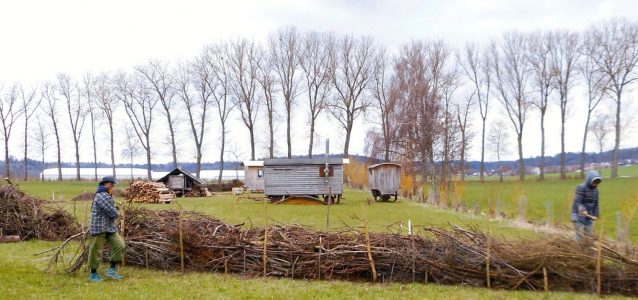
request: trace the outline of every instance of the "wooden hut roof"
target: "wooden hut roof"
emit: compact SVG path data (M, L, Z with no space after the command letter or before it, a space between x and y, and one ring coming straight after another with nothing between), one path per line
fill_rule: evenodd
M326 161L325 157L319 157L310 159L306 158L281 159L264 159L264 166L284 166L307 165L325 165ZM328 158L328 164L333 165L343 165L345 161L341 158Z
M383 163L382 163L371 165L367 168L369 169L373 169L380 166L388 165L392 165L400 167L402 167L402 165L397 163L387 162Z
M188 172L178 167L167 174L163 177L155 181L159 182L163 182L167 180L169 176L174 175L179 175L181 174L187 178L197 183L203 185L207 183L201 179L200 179Z

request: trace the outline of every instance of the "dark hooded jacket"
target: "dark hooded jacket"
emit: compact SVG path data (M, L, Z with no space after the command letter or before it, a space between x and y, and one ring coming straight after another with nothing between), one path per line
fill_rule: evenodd
M578 222L588 225L592 223L591 219L580 214L581 211L587 211L588 214L594 216L599 217L599 192L597 187L592 186L592 182L596 180L602 180L599 173L595 171L590 171L586 179L585 183L579 185L576 189L572 208L571 221Z

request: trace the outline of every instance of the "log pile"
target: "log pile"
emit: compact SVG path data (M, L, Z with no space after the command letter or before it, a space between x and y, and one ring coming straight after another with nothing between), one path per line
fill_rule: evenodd
M0 186L0 230L4 236L14 235L23 240L33 239L54 240L63 239L70 236L78 231L80 227L71 214L61 208L53 208L46 206L46 201L28 195L13 185Z
M175 194L162 183L161 182L139 181L135 181L129 185L131 186L125 191L126 199L134 202L153 203L169 203L175 198Z
M147 266L165 270L180 270L182 257L187 270L208 271L240 274L246 276L269 276L306 279L335 279L359 281L436 283L505 289L550 290L591 292L597 289L597 274L601 279L603 293L638 296L638 262L635 255L621 255L611 243L603 242L599 253L596 241L575 242L570 237L550 236L534 240L503 240L475 231L454 227L450 229L426 228L423 236L385 233L368 233L353 227L349 231L319 232L296 225L246 229L238 225L231 225L209 216L193 212L180 212L172 210L155 211L144 209L127 210L125 223L126 259L128 265ZM68 271L77 271L86 259L86 254L76 258ZM600 261L604 262L598 273L596 264Z
M195 186L191 190L184 194L184 197L210 197L214 195L204 186Z

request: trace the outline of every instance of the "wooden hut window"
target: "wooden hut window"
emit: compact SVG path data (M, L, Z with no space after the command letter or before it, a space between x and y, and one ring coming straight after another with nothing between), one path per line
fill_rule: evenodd
M264 177L263 176L263 169L259 169L257 173L257 177L260 178Z
M319 165L319 176L322 177L326 177L325 174L325 165L321 165L320 167ZM331 164L328 168L329 170L329 177L333 177L334 175L334 168Z

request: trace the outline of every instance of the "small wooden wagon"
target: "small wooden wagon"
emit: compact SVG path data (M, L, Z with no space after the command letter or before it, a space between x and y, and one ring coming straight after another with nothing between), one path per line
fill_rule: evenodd
M369 179L370 188L375 201L388 201L392 199L392 197L395 202L398 198L399 191L401 188L401 165L396 163L380 163L368 167Z
M307 204L328 204L329 191L331 194L331 199L333 203L339 203L342 198L343 188L343 168L344 160L341 158L329 158L327 162L328 164L328 174L326 174L326 162L325 158L315 158L311 159L299 158L294 159L264 159L264 192L273 202Z

